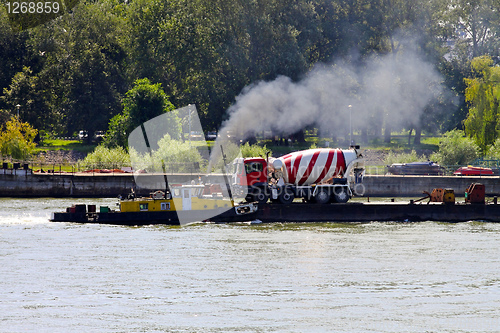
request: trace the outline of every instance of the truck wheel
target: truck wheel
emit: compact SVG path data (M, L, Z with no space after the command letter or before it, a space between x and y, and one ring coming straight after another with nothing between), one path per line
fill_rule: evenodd
M279 199L280 203L285 204L289 204L293 202L294 198L294 194L290 188L286 187L284 188L283 188L282 192L279 196Z
M268 201L268 196L264 188L259 187L251 196L253 200L254 201L258 202L259 205L264 204Z
M346 203L349 199L350 198L347 190L345 187L335 187L334 190L333 196L332 198L334 202L339 203Z
M327 189L319 189L315 196L314 197L315 202L319 204L325 204L329 202L330 200L330 194L329 194Z

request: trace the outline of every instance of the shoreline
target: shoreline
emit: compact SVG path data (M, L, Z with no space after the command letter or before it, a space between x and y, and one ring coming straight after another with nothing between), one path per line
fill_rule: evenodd
M3 171L0 175L0 197L86 197L103 198L127 195L133 187L138 195L148 195L151 190L162 189L165 185L163 174L102 173L33 173L29 170L22 170L2 169ZM363 178L362 186L357 185L358 197L422 197L424 191L430 192L435 188L453 188L456 197L464 196L465 191L471 183L481 183L485 185L487 197L500 196L500 176L404 176L370 175ZM222 175L212 175L208 177L204 175L184 174L167 174L170 184L187 182L195 177L206 183L218 181L223 183ZM136 177L143 177L144 183L150 184L149 188L142 188L136 184Z

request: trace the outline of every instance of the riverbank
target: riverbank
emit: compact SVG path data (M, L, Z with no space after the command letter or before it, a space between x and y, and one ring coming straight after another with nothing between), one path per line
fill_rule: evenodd
M134 174L128 173L110 173L106 174L90 173L33 173L29 170L12 170L0 170L0 197L115 197L128 194L131 188L135 188L137 195L147 195L153 189L161 189L165 186L163 175L143 174L137 176L142 178L140 182L135 181ZM356 187L357 194L367 197L417 197L422 196L423 191L431 192L433 188L450 188L454 190L456 196L462 196L471 183L481 183L485 185L487 196L500 196L500 177L496 176L485 177L471 176L466 177L456 176L381 176L371 175L363 177L363 184ZM182 183L193 179L193 174L168 174L169 183ZM207 179L204 175L194 176L204 182L213 182L218 179ZM148 188L143 188L138 184L150 184Z

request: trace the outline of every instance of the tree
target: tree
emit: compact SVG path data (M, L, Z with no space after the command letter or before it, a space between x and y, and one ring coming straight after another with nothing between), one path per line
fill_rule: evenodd
M20 122L18 117L14 117L9 121L8 121L0 134L0 151L3 156L9 156L15 159L25 159L31 155L36 145L33 141L38 131L29 124L25 122Z
M107 132L103 140L102 145L108 148L119 147L127 147L128 129L128 115L124 114L125 113L121 113L111 118L109 123Z
M466 100L470 105L468 116L464 122L465 130L468 136L472 138L480 148L483 153L485 153L489 145L493 144L500 135L500 123L498 118L500 115L500 67L493 65L493 60L488 56L482 56L473 59L471 65L475 77L465 79L466 85Z
M466 0L450 0L448 8L448 20L445 24L451 24L458 33L455 37L458 44L465 44L466 53L474 57L487 54L498 56L498 52L500 32L499 28L500 18L499 14L500 4L497 0L476 0L472 1Z
M11 110L16 110L18 104L19 105L20 119L29 123L34 127L38 129L47 129L55 120L48 105L43 91L45 90L39 77L28 67L24 67L21 72L19 72L13 77L9 88L4 89L4 95L2 98Z
M152 84L147 78L135 80L133 88L126 93L122 103L123 107L123 112L110 120L108 131L104 140L104 144L109 147L119 146L126 147L128 135L137 127L146 122L158 116L174 110L174 107L163 90L161 83ZM175 138L180 138L181 129L180 121L172 111L169 115L167 127L170 135Z
M130 130L155 117L165 112L173 110L174 108L173 104L171 103L163 90L161 83L152 84L147 78L136 80L132 89L127 92L123 100L123 105L124 113L127 113L129 117L128 125Z
M27 32L15 33L9 25L8 15L0 14L0 59L2 59L0 62L0 97L5 88L8 88L14 75L22 70L23 66L28 67L33 65L31 50L26 46L29 34ZM0 109L8 108L8 106L3 99L0 98Z
M29 46L36 55L36 66L30 66L32 72L25 81L38 83L31 95L38 95L43 102L45 109L35 110L36 115L47 122L38 127L45 130L54 130L70 135L79 130L88 130L90 140L95 130L105 130L110 118L119 113L122 95L128 87L125 75L125 63L126 53L123 45L124 27L113 0L100 2L92 1L82 3L75 7L72 13L64 15L59 18L44 25L32 29Z
M435 1L419 0L415 1L399 0L361 0L359 1L346 1L348 4L349 18L352 31L348 34L355 43L362 57L372 56L376 57L391 56L396 64L406 57L405 53L420 54L426 56L435 52L434 47L438 44L435 34L436 27L439 26L439 17L435 14L436 10ZM394 109L381 107L374 117L373 126L378 135L382 127L379 121L383 120L384 134L384 141L389 143L391 139L391 130L401 130L401 124L394 124ZM405 86L406 77L400 74L396 68L386 68L389 74L387 84L392 85L394 90ZM412 124L407 124L418 133L421 129L419 119L414 119ZM408 108L414 107L409 103Z
M453 104L455 105L448 107L445 113L441 113L439 119L432 120L426 124L432 123L441 124L442 133L456 128L463 129L463 121L467 116L468 110L468 106L465 100L465 96L466 84L464 79L472 74L469 60L462 58L451 58L450 60L440 62L440 72L444 78L446 87L449 89L448 104ZM445 102L445 98L441 101Z

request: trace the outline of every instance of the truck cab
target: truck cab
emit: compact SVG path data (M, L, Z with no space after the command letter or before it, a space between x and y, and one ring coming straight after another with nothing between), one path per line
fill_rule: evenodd
M247 200L252 201L267 201L268 183L267 173L268 169L266 159L259 157L253 157L251 158L239 158L234 161L234 166L233 183L235 186L248 193Z

